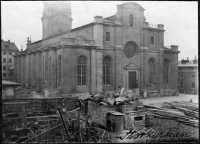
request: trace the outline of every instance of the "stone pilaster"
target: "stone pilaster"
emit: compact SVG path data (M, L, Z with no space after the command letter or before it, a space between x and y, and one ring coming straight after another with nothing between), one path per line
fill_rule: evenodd
M97 89L96 89L97 75L97 70L96 72L97 68L96 70L97 63L96 59L97 57L96 49L91 49L91 81L90 90L92 93L96 93Z
M14 80L17 81L17 65L18 67L17 60L17 56L14 56Z
M52 52L52 86L53 88L57 88L57 60L56 51L53 47Z
M118 86L122 86L125 87L125 84L123 84L123 71L124 73L123 64L123 51L121 50L116 50L115 53L115 72L116 74L114 80L115 78L115 82L114 89L118 89ZM119 48L122 49L122 48L123 47Z
M164 50L159 50L158 57L158 88L160 91L160 96L163 96L164 95L163 91L164 81L164 65L163 67L164 61L164 57L163 59L164 54Z
M97 71L96 69L97 76L96 74L97 80L96 84L97 92L97 93L102 92L103 89L102 84L103 86L102 77L102 66L103 68L102 64L103 60L102 48L98 48L97 51L96 57L97 61L96 59L96 64L97 68L96 66Z

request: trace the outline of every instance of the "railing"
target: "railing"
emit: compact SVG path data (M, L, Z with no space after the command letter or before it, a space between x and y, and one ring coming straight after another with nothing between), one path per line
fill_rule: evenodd
M157 25L152 24L148 24L148 27L153 28L158 28Z
M54 127L49 129L46 131L42 130L38 130L39 133L41 133L21 143L26 144L30 142L48 142L46 143L53 142L61 142L63 143L65 138L64 137L65 135L63 129L63 123L60 124Z

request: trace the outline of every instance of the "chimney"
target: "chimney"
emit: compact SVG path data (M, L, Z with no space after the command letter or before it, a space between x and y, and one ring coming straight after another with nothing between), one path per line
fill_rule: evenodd
M162 24L157 24L157 28L161 30L164 30L164 25Z
M182 59L181 62L181 64L185 64L189 62L188 57L187 60Z
M8 40L8 43L10 43L10 40Z
M97 23L102 23L103 21L102 17L100 16L95 16L94 18L94 22Z
M198 62L197 57L196 59L196 55L195 54L195 59L193 60L193 64L197 64Z
M26 46L27 44L27 49L29 49L31 42L29 39L29 36L27 39L27 43Z
M171 45L171 50L174 51L178 51L178 46L176 45Z
M149 26L149 22L144 22L143 25L144 28L148 28Z

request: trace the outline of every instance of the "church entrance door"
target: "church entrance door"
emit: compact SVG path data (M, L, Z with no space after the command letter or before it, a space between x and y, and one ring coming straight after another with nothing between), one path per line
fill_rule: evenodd
M128 71L128 88L131 90L137 88L137 84L136 75L136 71Z

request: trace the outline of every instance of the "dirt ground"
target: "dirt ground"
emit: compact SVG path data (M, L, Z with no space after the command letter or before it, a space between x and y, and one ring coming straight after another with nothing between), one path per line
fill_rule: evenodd
M154 106L161 107L161 106L163 102L178 101L187 101L189 102L191 98L194 103L199 103L198 96L199 95L185 94L179 94L179 96L172 96L156 97L151 97L144 99L140 99L140 101L143 101L144 106L145 105L150 105Z

